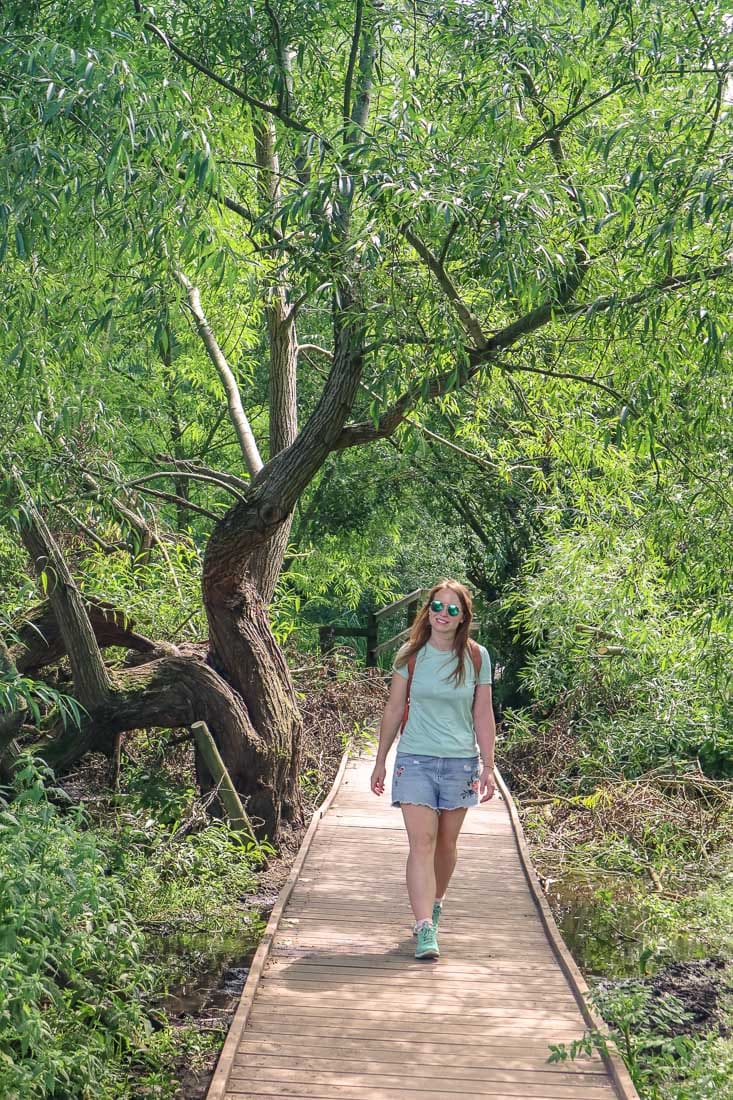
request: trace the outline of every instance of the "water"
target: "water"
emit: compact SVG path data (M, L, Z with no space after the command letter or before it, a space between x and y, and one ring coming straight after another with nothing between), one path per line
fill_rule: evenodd
M638 883L629 884L615 876L593 876L569 875L559 880L546 880L546 893L564 940L583 973L590 977L630 977L653 973L673 961L688 961L705 958L709 953L709 947L696 938L652 928L644 920L637 901Z
M166 944L166 950L170 951L176 945L189 956L194 947L200 961L183 980L171 984L162 1006L170 1016L180 1019L206 1017L207 1024L220 1019L223 1026L238 1004L257 945L237 938L225 939L212 948L210 935L197 935L175 938L173 945L170 940ZM186 944L179 942L185 938Z
M169 960L168 969L173 978L161 1006L170 1017L181 1022L197 1021L203 1025L227 1027L238 1003L273 901L262 897L260 904L252 906L252 919L248 927L228 936L208 931L179 933L148 937L148 952L158 960Z

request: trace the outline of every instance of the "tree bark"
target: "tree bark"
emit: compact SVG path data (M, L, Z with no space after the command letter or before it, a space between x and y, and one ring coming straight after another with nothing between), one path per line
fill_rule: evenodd
M25 715L25 711L14 711L10 712L0 712L0 780L7 782L12 776L12 761L19 751L14 739L21 728ZM18 672L4 638L0 634L0 673L4 676L12 676Z
M10 474L22 503L21 537L37 572L49 593L49 599L71 666L76 695L81 705L88 709L106 700L112 683L92 628L83 598L53 537L16 470Z

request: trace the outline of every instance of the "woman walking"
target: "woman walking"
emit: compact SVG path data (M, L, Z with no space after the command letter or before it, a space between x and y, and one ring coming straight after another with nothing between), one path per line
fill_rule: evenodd
M416 959L438 958L437 932L445 894L456 864L457 841L468 807L490 799L494 793L494 761L495 731L491 695L491 667L488 652L469 638L473 599L466 586L448 578L435 585L414 622L409 640L396 656L388 701L382 718L376 761L371 778L371 790L377 795L384 793L387 755L400 729L402 734L395 760L391 803L401 808L409 841L406 877L408 894L415 919Z

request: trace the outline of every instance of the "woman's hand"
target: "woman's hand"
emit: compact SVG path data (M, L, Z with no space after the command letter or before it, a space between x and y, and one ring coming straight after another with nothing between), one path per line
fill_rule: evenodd
M385 787L386 766L378 761L374 767L371 777L371 789L374 794L379 795L383 794Z
M491 799L495 792L495 784L494 780L493 769L486 766L482 770L480 778L480 802L483 803Z

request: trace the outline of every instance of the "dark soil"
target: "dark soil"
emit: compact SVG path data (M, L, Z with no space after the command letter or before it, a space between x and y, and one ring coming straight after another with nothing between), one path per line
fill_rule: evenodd
M686 1017L683 1023L670 1023L665 1028L655 1027L660 1033L670 1036L683 1035L697 1037L712 1033L725 1037L731 1034L728 1024L730 1008L726 1005L727 995L733 994L733 965L730 960L719 957L672 963L649 978L598 982L598 991L633 991L641 989L649 990L652 998L651 1015L654 1002L661 1002L666 995L673 995L685 1009Z

